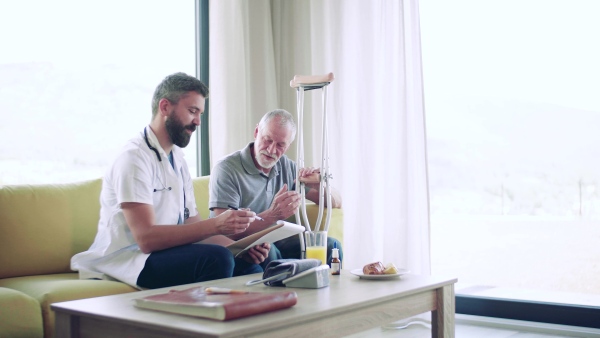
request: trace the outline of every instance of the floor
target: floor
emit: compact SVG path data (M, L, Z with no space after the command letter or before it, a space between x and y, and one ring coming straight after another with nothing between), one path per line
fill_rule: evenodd
M600 330L596 329L568 327L559 325L533 323L496 319L491 319L473 316L456 315L455 337L460 338L550 338L583 337L587 338L600 337ZM423 317L400 321L384 327L374 329L357 334L346 336L353 338L369 338L374 337L397 338L422 338L431 337L431 327L429 321Z

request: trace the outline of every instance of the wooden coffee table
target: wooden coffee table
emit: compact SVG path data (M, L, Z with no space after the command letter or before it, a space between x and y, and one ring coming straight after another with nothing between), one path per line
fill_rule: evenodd
M365 280L353 275L347 270L343 270L340 276L330 276L330 286L318 289L268 287L264 285L244 286L245 281L261 278L261 274L251 275L175 287L57 303L50 305L56 314L56 337L233 337L241 336L280 337L288 336L321 337L338 337L363 331L432 310L432 337L454 337L454 319L455 315L454 286L456 279L431 276L404 275L399 278L384 280ZM213 286L261 292L274 292L293 289L298 295L298 303L291 308L229 321L217 321L135 308L132 299L173 289L183 289L198 285Z

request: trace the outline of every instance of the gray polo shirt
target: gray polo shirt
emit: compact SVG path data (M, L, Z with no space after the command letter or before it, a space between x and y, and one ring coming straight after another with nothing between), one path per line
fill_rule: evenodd
M248 208L257 213L263 212L269 208L277 192L287 183L289 190L293 190L295 186L296 164L284 154L271 170L268 176L255 167L251 154L251 147L255 146L252 141L246 147L227 156L217 162L211 170L209 189L210 194L209 201L210 217L214 217L213 208L223 208L227 209L229 205L240 208Z

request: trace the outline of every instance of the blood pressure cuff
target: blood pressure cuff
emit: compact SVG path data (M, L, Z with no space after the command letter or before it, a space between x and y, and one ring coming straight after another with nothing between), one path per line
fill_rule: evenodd
M279 275L281 275L280 277L274 278L264 282L265 285L270 286L285 286L282 281L302 272L321 265L321 261L317 259L278 259L272 261L267 265L263 274L263 280L269 278Z

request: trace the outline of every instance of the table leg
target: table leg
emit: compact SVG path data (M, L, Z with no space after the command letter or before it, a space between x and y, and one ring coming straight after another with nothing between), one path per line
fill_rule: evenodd
M55 330L54 337L62 337L79 338L79 318L60 312L55 312Z
M437 305L436 310L432 311L432 338L455 338L455 302L454 285L450 284L436 290Z

